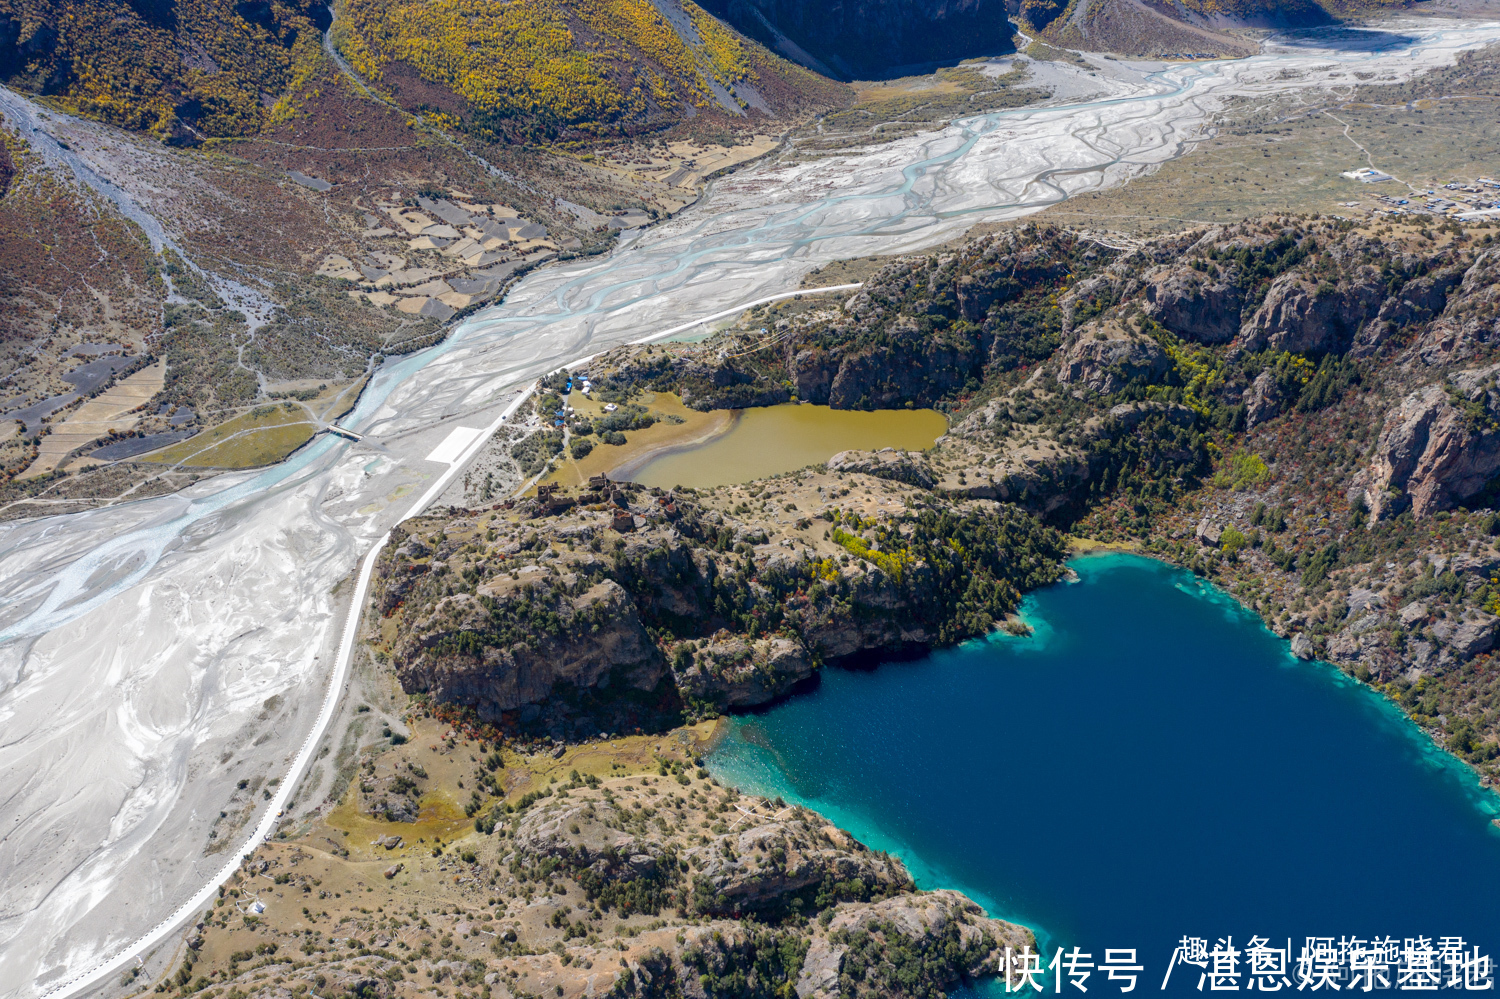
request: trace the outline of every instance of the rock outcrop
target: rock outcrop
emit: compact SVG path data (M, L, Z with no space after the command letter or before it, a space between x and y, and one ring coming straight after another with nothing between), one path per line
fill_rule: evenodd
M1446 509L1483 488L1500 468L1500 393L1495 384L1500 365L1457 372L1444 381L1427 385L1406 396L1386 417L1369 469L1365 503L1378 518L1410 506L1418 518Z
M1433 636L1460 659L1468 659L1490 650L1495 647L1497 625L1500 621L1496 616L1479 611L1475 611L1460 619L1447 618L1432 626Z
M701 410L767 405L793 398L838 409L874 409L932 405L982 378L987 364L1025 354L1039 362L1048 354L1018 336L1014 318L1005 314L1007 306L1027 298L1043 299L1049 290L1062 292L1074 271L1113 257L1113 251L1069 237L1049 227L1028 227L1017 231L980 238L959 254L902 258L884 266L843 302L833 297L807 300L788 318L751 312L747 329L730 342L616 349L593 365L596 383L608 390L628 392L641 388L678 393L688 405Z
M1253 427L1276 417L1290 400L1272 371L1266 370L1258 374L1245 394L1243 400L1246 406L1246 426Z
M1363 325L1376 317L1385 299L1385 288L1378 270L1366 264L1343 275L1336 284L1321 280L1299 269L1287 272L1273 281L1262 304L1245 323L1238 338L1239 347L1246 351L1270 350L1318 354L1347 351Z
M815 669L812 658L800 642L782 637L751 639L741 636L731 636L706 642L695 649L683 648L682 665L674 668L674 678L680 694L690 702L741 708L763 704L787 693L799 682L811 676Z
M1129 330L1115 321L1106 321L1085 326L1061 357L1056 378L1060 383L1107 394L1117 391L1132 379L1154 380L1167 372L1172 366L1171 358L1152 338Z
M921 453L885 448L878 451L843 451L833 456L827 463L830 471L865 474L904 483L925 489L931 489L936 482L936 478L926 458Z
M1158 269L1150 274L1144 291L1146 313L1173 332L1187 339L1213 344L1230 342L1240 331L1240 315L1243 302L1240 268L1231 261L1208 263L1197 261L1191 263L1181 262Z
M514 580L500 575L472 594L458 594L440 599L427 615L411 615L397 648L397 675L406 691L427 693L441 701L478 704L488 717L547 699L559 685L580 689L601 689L614 685L646 691L654 689L668 672L660 652L646 633L630 595L615 581L604 578L571 597L566 580L556 587L536 573ZM486 644L474 636L492 633L492 623L497 615L516 622L512 629Z
M665 494L620 484L606 503L597 493L555 494L514 507L504 520L471 515L410 522L396 533L376 571L375 602L394 622L389 650L403 688L445 703L471 705L488 721L518 710L525 724L544 703L558 709L644 711L635 693L656 692L654 710L712 711L765 704L812 674L816 663L872 650L944 643L981 632L1010 613L1021 591L1058 578L1063 539L1022 512L954 499L897 480L834 470L804 473L793 480L707 495ZM831 501L855 488L878 504L879 517L842 510ZM877 455L849 462L922 468L916 459ZM961 563L952 562L948 540L967 536Z
M919 995L961 979L994 975L1004 950L1036 945L1027 928L989 917L965 895L952 890L917 891L900 860L869 848L804 808L716 789L687 778L688 798L672 796L683 781L667 782L665 796L639 778L567 785L563 794L534 803L514 825L512 870L563 870L597 898L647 900L644 905L678 906L683 915L709 920L714 933L679 933L650 974L680 977L684 967L706 964L703 949L712 938L736 940L739 927L725 919L753 916L760 926L774 927L790 913L824 911L823 918L804 923L806 955L794 980L798 996L835 996L841 976L852 975L885 996ZM901 970L887 957L892 948L921 956L923 968Z
M566 801L547 802L530 808L516 827L513 847L522 866L533 866L550 859L590 873L601 881L618 883L644 880L662 884L683 883L682 897L692 894L691 908L700 914L721 915L784 910L794 896L826 881L863 883L862 891L878 896L912 891L911 877L898 859L871 850L806 809L770 805L761 799L747 798L729 811L738 819L732 830L713 833L705 844L680 832L666 833L659 824L633 822L629 808L615 796L574 787Z
M873 953L894 945L905 951L952 953L958 958L949 965L951 977L936 983L945 987L963 976L973 978L997 974L1007 947L1016 952L1033 944L1032 934L1022 927L986 917L978 906L957 891L941 890L915 895L902 895L871 904L839 906L825 931L814 936L795 988L799 999L836 999L844 994L839 988L840 976L857 966L862 977Z

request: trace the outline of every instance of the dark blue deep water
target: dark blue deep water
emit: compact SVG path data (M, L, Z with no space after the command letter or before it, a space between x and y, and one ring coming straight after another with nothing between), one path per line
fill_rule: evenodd
M1257 619L1190 575L1143 558L1110 553L1073 561L1081 580L1031 595L1022 611L1037 633L1029 639L999 637L868 671L826 670L817 689L737 722L708 764L720 778L741 788L805 804L906 862L920 886L961 888L994 914L1035 928L1046 950L1077 945L1099 958L1105 948L1137 948L1147 967L1141 991L1156 992L1178 938L1232 936L1237 947L1254 934L1298 948L1306 936L1463 936L1493 957L1500 949L1500 802L1464 767L1437 750L1394 706L1326 665L1297 661ZM1174 976L1171 991L1193 990L1198 969Z

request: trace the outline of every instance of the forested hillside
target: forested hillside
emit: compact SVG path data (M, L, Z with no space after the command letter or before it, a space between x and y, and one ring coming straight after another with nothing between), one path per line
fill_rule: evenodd
M243 135L253 133L287 108L278 102L301 68L307 70L320 48L320 35L329 22L329 10L316 0L145 0L128 5L105 0L0 0L0 79L15 89L58 98L61 106L85 116L130 129L148 130L161 137Z
M583 137L665 128L704 112L736 117L830 98L828 82L741 37L689 0L521 0L410 0L394 3L351 0L338 7L337 43L350 65L381 94L408 111L440 116L436 122L471 131L483 141L550 140L568 129ZM19 91L56 98L63 108L109 124L181 141L249 135L293 119L302 111L298 92L318 74L324 33L333 22L333 8L311 0L0 0L0 80Z

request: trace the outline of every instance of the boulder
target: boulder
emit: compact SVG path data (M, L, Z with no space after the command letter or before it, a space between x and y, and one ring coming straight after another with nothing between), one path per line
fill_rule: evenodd
M1347 600L1351 615L1360 614L1368 610L1381 608L1384 604L1383 598L1373 590L1367 588L1355 587L1350 590Z
M1402 607L1399 612L1398 619L1403 627L1410 628L1425 620L1429 614L1429 606L1423 601L1414 601Z
M1214 547L1218 547L1223 531L1223 527L1205 518L1196 526L1195 537L1202 545Z
M1308 660L1313 659L1315 650L1311 639L1304 633L1299 632L1291 638L1290 650L1297 659Z

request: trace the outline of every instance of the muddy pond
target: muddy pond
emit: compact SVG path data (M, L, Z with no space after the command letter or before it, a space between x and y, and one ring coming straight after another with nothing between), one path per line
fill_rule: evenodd
M948 429L944 415L932 410L890 410L869 412L831 409L826 406L791 404L737 411L728 417L726 428L706 440L645 455L616 469L612 476L664 488L687 486L703 488L742 482L794 470L825 461L839 452L852 449L873 450L889 447L905 450L926 450Z

